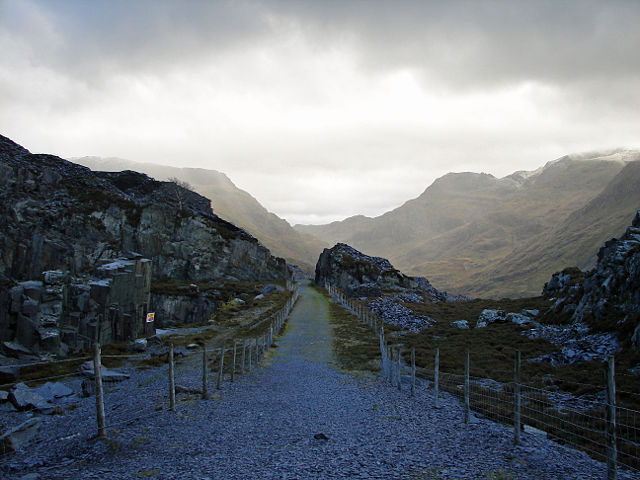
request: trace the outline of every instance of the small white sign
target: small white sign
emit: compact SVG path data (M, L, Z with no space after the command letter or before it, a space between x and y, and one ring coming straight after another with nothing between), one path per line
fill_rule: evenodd
M150 323L154 322L154 320L155 312L148 312L146 318L146 323Z

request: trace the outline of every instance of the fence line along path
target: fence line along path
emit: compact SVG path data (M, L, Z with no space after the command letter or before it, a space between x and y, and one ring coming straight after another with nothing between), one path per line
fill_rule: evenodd
M482 478L510 470L517 479L605 478L606 468L583 454L552 443L538 436L523 434L520 447L513 446L513 430L482 418L463 423L463 407L457 398L445 392L440 392L438 409L433 408L432 390L419 383L401 391L374 375L354 376L340 372L335 362L327 299L315 289L302 288L299 300L290 315L285 333L274 340L277 345L252 371L227 382L206 400L197 394L176 396L176 413L164 408L140 422L119 426L115 434L107 428L107 441L92 440L83 452L83 462L48 470L43 478L60 479L182 478L187 479L267 479L300 478L309 479L380 478ZM151 403L165 406L169 394L165 374L155 389L144 388L137 395L131 384L121 387L133 390L120 398L124 410ZM202 369L194 368L182 373L182 380L193 385L201 384ZM143 372L131 380L143 386L147 380Z

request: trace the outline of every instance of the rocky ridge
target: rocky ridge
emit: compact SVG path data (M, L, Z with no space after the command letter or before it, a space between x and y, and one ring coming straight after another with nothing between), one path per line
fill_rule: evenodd
M435 321L428 316L415 314L412 310L403 305L403 303L438 302L465 300L467 298L457 295L453 295L437 290L423 277L410 277L399 271L385 258L369 256L343 243L338 243L333 248L324 250L317 261L315 280L317 284L323 286L327 283L343 290L347 297L355 297L364 300L370 299L367 307L387 323L415 333L432 325Z

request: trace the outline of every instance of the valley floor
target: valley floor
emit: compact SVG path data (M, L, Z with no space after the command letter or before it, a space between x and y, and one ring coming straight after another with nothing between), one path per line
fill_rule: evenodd
M147 478L162 479L302 479L517 479L606 479L605 466L576 451L557 445L538 435L523 434L523 447L512 446L512 429L477 417L468 426L463 423L463 410L457 398L441 393L440 409L433 409L432 390L420 384L413 399L372 374L354 375L339 372L332 351L332 338L325 298L307 286L289 319L289 324L265 362L265 366L224 385L211 400L202 400L196 395L180 395L176 413L153 408L167 402L166 374L160 369L132 373L132 378L104 398L108 410L117 404L123 411L140 406L139 420L108 429L108 440L87 439L80 443L34 446L34 452L10 458L1 468L13 467L7 478L19 478L32 472L39 475L31 478L70 480ZM200 369L185 362L178 370L178 384L196 386L200 383ZM92 398L76 410L88 427L93 429ZM65 421L71 422L76 412L71 412Z

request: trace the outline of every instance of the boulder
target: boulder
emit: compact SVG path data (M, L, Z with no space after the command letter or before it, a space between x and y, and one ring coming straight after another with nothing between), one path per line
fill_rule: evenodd
M127 374L107 369L104 365L101 365L102 382L121 382L131 377ZM88 377L93 379L95 376L93 361L88 361L81 364L79 369L81 374Z
M136 339L129 347L130 350L135 352L139 352L141 353L146 351L148 346L148 344L147 339L142 338L144 339Z
M433 302L464 299L464 297L451 296L434 288L426 278L407 276L398 270L385 258L369 256L344 243L337 243L333 248L324 250L320 256L316 265L315 276L315 283L320 286L324 286L326 282L343 290L348 297L379 297L384 290L393 290L399 293L416 293Z
M476 324L476 328L483 328L490 324L495 323L503 323L507 321L506 317L507 313L503 310L498 310L486 309L481 312L478 318Z
M372 297L382 297L382 290L380 286L374 283L359 284L361 285L350 286L345 289L345 294L349 297L355 297L359 298L363 297L367 298Z
M29 410L37 410L43 413L52 413L55 407L47 402L46 400L35 391L31 389L23 383L19 383L11 390L8 396L8 400L13 404L16 409L20 411Z
M261 294L262 293L266 295L277 291L283 291L284 289L280 285L272 284L268 284L263 287Z
M459 320L451 323L451 326L455 328L462 329L469 329L469 324L467 320Z
M58 382L53 383L51 382L47 382L43 385L32 389L35 393L41 396L45 401L52 402L57 399L73 395L73 390L67 386L62 383Z
M4 402L8 401L8 396L9 392L4 390L0 390L0 402Z
M43 271L43 277L44 283L48 285L56 285L63 284L66 278L66 274L59 270L52 270L48 271Z
M518 325L525 325L535 323L529 316L523 314L513 313L508 313L506 316L506 321L514 323Z
M25 281L20 284L23 288L23 294L28 297L34 300L39 302L41 299L44 290L42 281Z
M254 300L261 300L265 298L265 295L263 294L259 294L254 297Z
M17 342L5 341L2 345L3 351L8 355L13 357L17 357L21 355L29 355L33 353L25 347Z
M9 365L0 367L0 384L12 383L19 378L20 367Z
M42 420L36 417L29 419L16 427L15 427L7 431L0 436L0 453L5 453L11 451L17 451L24 445L36 437L40 428Z

